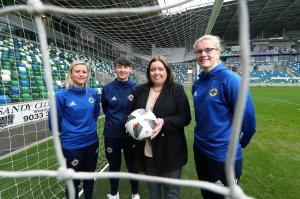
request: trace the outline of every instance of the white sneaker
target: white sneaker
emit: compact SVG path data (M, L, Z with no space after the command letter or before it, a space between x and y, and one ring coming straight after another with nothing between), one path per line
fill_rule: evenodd
M119 193L118 191L116 195L107 194L108 199L120 199L119 194Z
M136 194L132 194L132 199L140 199L140 195L138 193Z

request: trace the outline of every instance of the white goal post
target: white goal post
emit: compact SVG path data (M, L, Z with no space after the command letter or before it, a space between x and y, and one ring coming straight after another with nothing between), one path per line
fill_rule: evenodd
M149 54L145 54L146 50L139 38L135 38L136 41L130 41L124 47L114 46L114 52L108 52L108 49L112 49L111 42L113 39L117 43L121 42L120 37L126 37L126 34L119 32L115 32L116 37L105 37L105 33L110 34L104 30L100 34L104 36L101 41L103 45L99 47L95 42L97 38L87 24L78 33L76 27L70 29L75 23L90 21L91 24L98 22L97 17L103 17L109 24L118 23L118 19L123 18L131 19L126 22L120 22L119 24L124 23L122 28L126 28L128 25L142 20L142 25L135 24L139 34L148 34L155 43L163 42L155 37L159 31L166 34L170 34L169 32L159 28L162 26L153 27L153 32L149 32L145 26L153 25L158 22L164 22L164 27L169 28L173 27L175 23L168 15L172 15L171 10L175 8L180 9L175 12L174 17L188 13L185 17L199 17L198 12L184 12L190 9L200 11L196 8L211 5L214 1L194 1L190 0L180 1L172 5L157 6L149 5L142 6L142 0L134 7L125 7L131 4L124 4L123 8L102 8L90 6L92 8L80 8L80 4L74 6L70 5L65 7L50 5L50 3L44 4L39 0L29 0L27 5L22 3L10 6L5 6L0 9L0 16L5 16L9 24L10 14L17 13L25 13L30 15L33 22L32 27L36 33L39 51L37 54L44 69L46 87L48 93L53 129L53 144L49 143L52 139L45 142L46 146L42 146L36 145L33 150L40 151L34 155L29 155L29 150L25 150L25 160L20 157L11 156L4 159L9 161L1 163L0 175L1 179L11 179L11 189L17 192L25 192L19 186L15 186L16 183L27 183L28 181L19 181L22 179L38 177L37 181L28 183L24 189L30 188L26 193L33 197L37 196L32 187L42 189L41 183L47 176L47 183L51 193L52 179L58 179L54 183L60 190L61 195L64 191L64 187L61 181L67 184L70 198L74 198L74 187L72 181L74 179L102 179L109 178L132 179L143 181L166 183L175 185L202 188L210 190L224 195L229 198L249 198L242 190L239 186L234 183L234 161L243 112L245 104L248 79L248 71L250 50L248 9L246 0L238 0L239 16L240 21L239 40L241 48L241 65L244 66L242 73L242 78L236 111L234 114L233 129L228 156L226 163L226 171L229 187L222 187L212 183L201 181L183 180L171 179L159 177L151 177L138 174L106 172L96 172L92 173L82 172L75 172L67 167L63 156L57 128L56 111L56 104L54 96L55 90L53 86L57 80L53 80L53 67L61 67L69 62L64 62L59 59L62 54L67 60L69 54L74 51L79 54L86 53L90 55L84 58L96 66L95 68L105 67L105 63L110 63L109 59L117 55L124 54L132 56L132 58L141 60L141 64L149 59ZM67 15L72 19L65 30L70 33L65 35L56 32L52 29L53 33L49 33L49 27L44 19L44 15L60 17L60 24L67 22ZM50 149L56 155L52 157L52 162L58 163L45 167L48 169L38 169L28 166L31 164L30 159L38 159L43 153L48 154ZM181 32L184 30L179 28L174 34L182 36L182 40L187 40L187 38L196 38L200 36L195 29L189 29L191 32ZM211 16L212 10L209 10L202 15L205 22L213 24L216 16ZM178 44L183 45L182 41L178 39L174 35L174 41L166 44L160 43L165 48L174 48ZM49 39L48 34L52 35L51 40L55 46L58 40L62 41L62 46L57 46L56 54L51 51L52 45L48 44ZM194 25L198 28L202 27L201 33L209 33L211 29L207 24L198 23ZM98 57L100 50L105 59L98 63L92 60ZM17 170L22 161L26 161L27 167L24 169ZM28 32L25 22L20 18L23 24L24 37ZM31 51L27 49L36 44L27 44L22 49L31 53ZM30 62L24 62L27 68L33 68L32 64L26 65ZM42 193L37 194L42 198L48 198ZM14 39L3 43L15 43ZM123 48L129 49L130 53L124 52ZM222 3L213 8L220 9ZM3 44L4 50L11 49ZM193 41L186 41L185 45L189 44ZM56 55L56 58L51 59L51 55ZM10 27L16 25L11 21ZM13 35L11 27L9 36ZM182 7L186 4L190 5L190 7ZM0 198L1 198L3 190L0 190ZM81 39L73 42L74 38ZM55 192L51 197L56 198ZM11 168L3 167L7 164ZM194 33L193 37L187 36ZM19 39L23 46L23 40ZM181 26L185 28L186 23ZM33 160L41 164L38 160ZM139 69L144 70L143 66ZM116 25L114 28L119 29ZM191 2L199 2L194 4ZM28 38L24 43L28 42ZM94 47L89 48L89 45Z

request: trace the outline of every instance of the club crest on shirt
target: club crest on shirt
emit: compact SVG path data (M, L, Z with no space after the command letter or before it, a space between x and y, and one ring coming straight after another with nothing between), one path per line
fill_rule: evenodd
M131 102L133 100L134 96L132 94L128 96L128 98Z
M108 153L112 153L113 151L113 149L111 147L107 147L109 148L106 148L106 150Z
M92 104L94 103L94 98L93 97L89 97L88 101Z
M210 96L212 96L212 97L217 95L218 94L218 90L215 88L211 89L209 92Z
M74 167L78 165L79 161L80 160L74 159L71 163L72 167L73 165Z

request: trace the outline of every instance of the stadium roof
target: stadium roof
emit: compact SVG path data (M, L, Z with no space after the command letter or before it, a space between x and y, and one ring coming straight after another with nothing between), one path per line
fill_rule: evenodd
M283 36L287 31L297 31L300 38L300 0L248 0L248 4L250 24L251 39L260 38L265 37L263 38L279 37ZM228 41L232 41L237 40L238 36L238 27L237 14L238 16L237 5L235 1L231 2L224 3L213 29L213 34L220 35L224 40Z
M102 38L112 41L123 43L131 43L134 48L144 49L151 48L152 43L159 47L181 47L192 46L195 40L204 34L212 7L212 5L205 5L191 9L187 9L177 13L166 15L162 14L153 16L152 15L114 17L79 17L59 16L94 33ZM248 0L248 5L250 21L250 31L251 39L259 38L282 37L287 31L293 31L299 34L300 30L300 0ZM219 35L225 42L238 41L238 13L236 1L224 2L211 34ZM154 0L93 0L44 0L44 2L65 7L88 8L100 8L133 7L158 5L158 1Z

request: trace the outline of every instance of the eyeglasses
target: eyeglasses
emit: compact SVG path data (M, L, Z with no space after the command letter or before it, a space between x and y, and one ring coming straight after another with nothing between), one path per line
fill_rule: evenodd
M195 50L195 54L200 55L204 52L207 54L211 54L213 50L217 50L217 48L206 48L202 50L202 49Z

